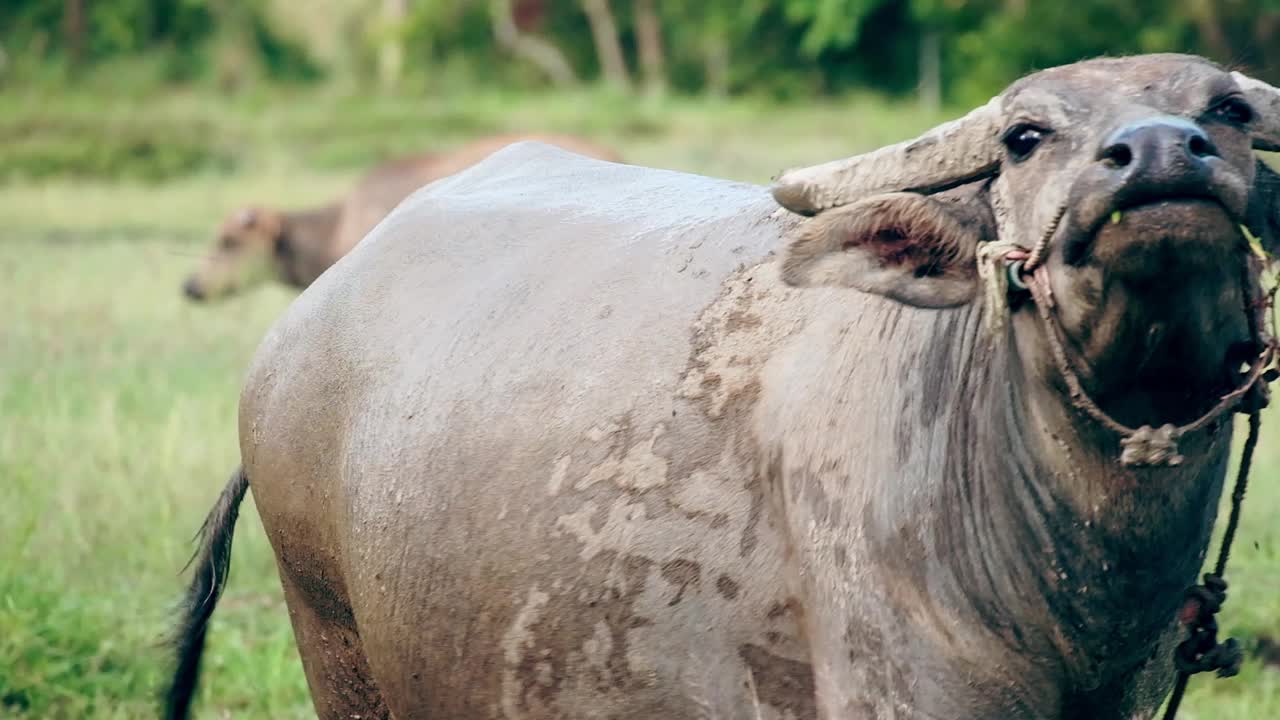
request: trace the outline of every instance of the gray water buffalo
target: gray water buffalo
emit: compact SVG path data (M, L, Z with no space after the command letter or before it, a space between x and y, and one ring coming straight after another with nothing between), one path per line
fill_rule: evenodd
M241 395L241 465L207 519L181 631L168 717L186 716L209 617L227 576L235 510L250 486L272 545L317 714L323 718L818 718L970 720L1150 718L1171 687L1179 610L1205 556L1231 448L1231 414L1210 411L1261 368L1260 269L1243 227L1273 247L1280 224L1280 189L1251 150L1280 148L1280 94L1196 57L1160 55L1083 62L1026 76L982 108L909 142L782 176L774 189L584 158L535 143L515 145L410 197L356 249L302 295L262 342ZM1080 409L1087 398L1125 435ZM1152 430L1204 416L1183 433Z
M620 159L615 151L577 136L549 134L508 134L483 138L444 152L425 153L384 163L364 175L346 196L324 205L298 210L280 210L256 205L239 209L228 216L220 228L214 245L181 287L188 298L198 301L221 299L272 280L297 288L305 288L367 235L371 229L412 192L433 181L463 170L503 147L519 141L539 141L590 157L615 161Z

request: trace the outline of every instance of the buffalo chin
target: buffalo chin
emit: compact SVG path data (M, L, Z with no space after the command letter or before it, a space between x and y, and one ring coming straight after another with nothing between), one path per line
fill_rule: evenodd
M1237 224L1218 201L1201 198L1160 200L1114 211L1097 225L1092 240L1092 256L1107 272L1138 282L1182 277L1222 267L1241 237Z
M1087 247L1079 267L1094 275L1084 296L1100 304L1065 329L1078 345L1079 361L1093 371L1088 390L1103 409L1128 426L1188 422L1201 414L1239 383L1239 365L1251 356L1242 350L1249 333L1239 289L1242 268L1241 233L1232 215L1218 201L1201 198L1170 198L1137 204L1109 214L1094 224L1093 234L1083 233L1080 244Z

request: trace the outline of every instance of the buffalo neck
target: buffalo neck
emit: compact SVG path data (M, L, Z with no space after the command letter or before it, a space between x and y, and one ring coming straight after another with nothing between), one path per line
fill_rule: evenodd
M1171 468L1131 468L1120 465L1120 437L1073 407L1028 312L1015 323L1012 331L1034 339L1029 343L1007 339L986 351L987 374L971 368L973 412L953 417L954 440L948 440L948 461L937 488L944 507L964 509L940 518L934 527L939 547L965 548L942 569L958 602L967 606L987 627L1000 627L1000 618L1021 618L1024 628L1040 628L1042 638L1020 638L1013 627L1001 628L1012 645L1027 644L1027 650L1046 649L1062 658L1065 675L1085 687L1106 680L1145 660L1167 629L1205 556L1230 451L1230 417L1181 441L1185 464ZM938 353L954 353L954 348L937 348Z
M328 205L320 207L283 213L281 233L277 240L275 255L281 278L286 284L298 288L306 288L342 256L335 249L333 240L338 220L339 210L337 205Z
M1010 339L985 337L980 307L927 312L873 300L871 312L851 313L841 337L862 337L867 348L835 361L830 381L850 385L825 389L813 404L817 416L859 409L864 421L810 425L823 439L773 443L772 472L800 568L795 581L811 599L807 630L813 638L841 638L840 644L815 646L819 685L838 695L842 671L866 675L853 656L882 642L904 642L920 647L920 668L885 669L886 678L920 693L959 697L967 681L976 704L984 697L1026 697L1029 708L1040 694L1058 692L1063 703L1084 703L1088 692L1115 682L1148 661L1173 622L1184 589L1193 582L1205 554L1229 453L1229 427L1184 439L1185 465L1171 469L1130 469L1119 466L1119 439L1073 411L1043 357L1023 357ZM969 681L929 671L927 658L959 656L975 665ZM861 546L871 562L849 562L850 546ZM1008 333L1035 331L1017 316ZM836 700L827 705L831 713L848 711ZM1010 659L982 669L992 656Z

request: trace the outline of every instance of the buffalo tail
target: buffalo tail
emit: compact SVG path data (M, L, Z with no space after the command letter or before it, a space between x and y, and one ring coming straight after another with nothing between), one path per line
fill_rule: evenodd
M232 542L240 505L250 484L243 469L238 467L206 518L197 536L198 548L192 558L195 567L193 577L181 609L181 618L172 640L176 655L176 665L171 683L163 700L166 720L184 720L188 718L192 699L196 689L209 621L226 583L231 559Z

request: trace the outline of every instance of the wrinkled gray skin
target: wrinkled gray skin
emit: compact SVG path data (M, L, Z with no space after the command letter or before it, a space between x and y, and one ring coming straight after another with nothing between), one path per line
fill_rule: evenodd
M262 344L241 397L241 458L274 549L312 694L321 718L885 718L950 720L1151 718L1171 684L1176 612L1204 557L1229 455L1229 422L1183 439L1181 468L1120 467L1118 439L1072 411L1031 303L1019 300L999 337L983 335L984 307L973 264L977 242L999 236L1036 240L1064 201L1070 206L1047 261L1064 326L1087 386L1107 411L1129 423L1188 421L1232 384L1248 334L1241 277L1246 251L1236 224L1247 215L1271 244L1277 220L1272 174L1257 183L1249 130L1213 108L1236 91L1230 76L1197 58L1162 56L1088 62L1031 75L1003 94L1003 123L1033 122L1052 132L1025 160L1003 162L999 175L932 196L893 194L800 220L779 211L763 187L589 160L533 143L509 147L469 170L415 194L297 301ZM1194 162L1142 135L1127 170L1103 155L1116 131L1174 119L1201 131L1216 150ZM1122 205L1121 222L1102 225Z

